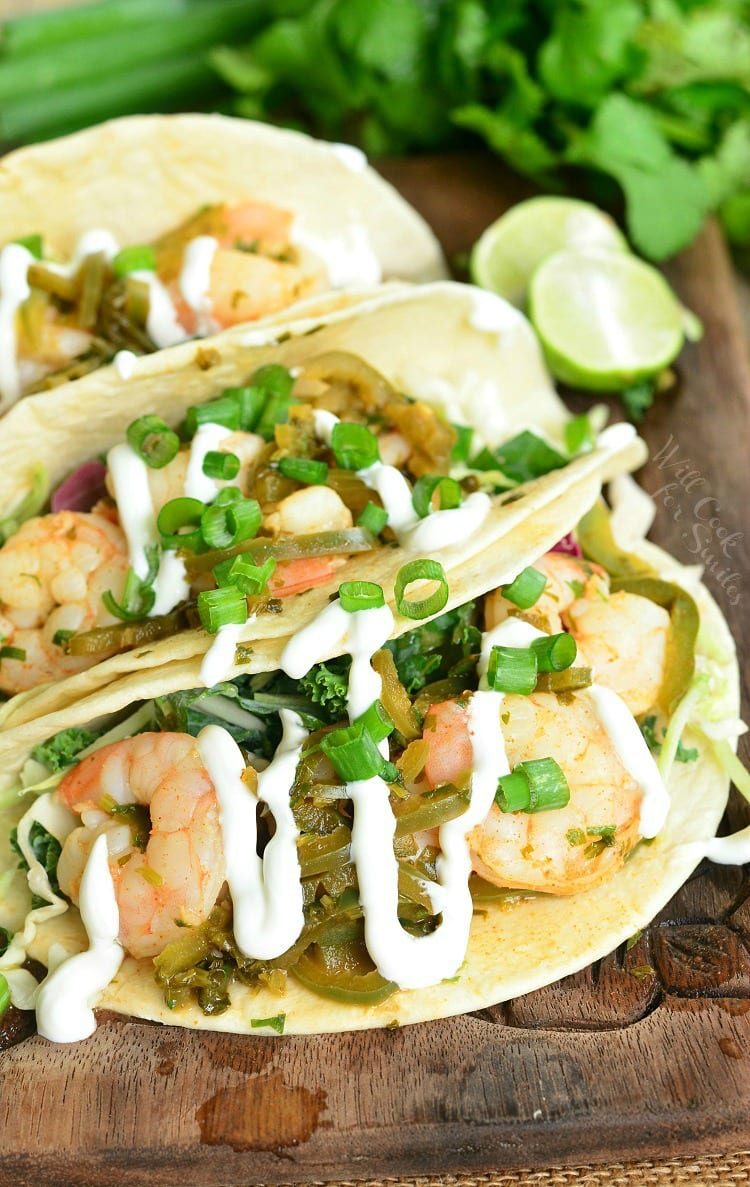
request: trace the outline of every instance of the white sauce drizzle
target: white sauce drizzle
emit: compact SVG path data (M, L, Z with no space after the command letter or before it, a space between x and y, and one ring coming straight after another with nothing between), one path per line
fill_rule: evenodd
M340 234L317 234L308 229L299 216L293 225L290 238L292 242L312 251L325 265L331 287L335 289L357 286L374 286L380 284L382 273L378 257L372 246L366 227L358 222L345 227Z
M379 461L355 473L366 485L377 492L388 515L388 525L395 533L401 545L409 550L435 552L463 542L476 532L484 521L491 508L491 498L483 492L475 492L468 496L458 508L432 511L422 520L414 510L411 486L398 468ZM315 434L330 447L333 429L340 419L327 410L315 410L313 416Z
M179 289L186 303L197 314L197 333L203 335L211 332L216 328L210 317L212 311L211 288L211 270L214 257L219 245L216 238L209 236L198 236L189 242L184 254L183 264L178 283Z
M643 837L649 838L657 835L666 820L669 808L669 795L654 759L630 711L622 700L614 691L594 684L578 694L587 698L591 708L609 738L622 765L641 790L639 830ZM486 674L492 646L526 647L535 639L545 637L545 633L516 617L511 616L483 636L481 653L478 669L480 676L480 688L487 688Z
M226 426L211 422L200 425L192 440L183 495L205 502L213 500L218 488L216 480L203 474L203 466L207 452L218 450L222 442L232 434Z
M128 350L120 350L115 355L112 361L113 365L119 376L124 381L130 380L134 372L137 362L138 356L134 353Z
M109 863L106 837L102 835L97 838L88 857L81 881L79 906L81 918L89 939L89 950L68 958L46 977L39 989L36 1002L37 1026L40 1035L55 1042L75 1042L89 1037L97 1027L92 1007L100 994L116 975L124 957L124 951L118 940L119 915Z
M366 155L356 146L345 143L332 143L329 148L349 170L353 172L363 172L367 169L368 163Z
M201 757L215 786L220 809L220 817L228 884L234 907L233 931L239 948L250 959L271 959L282 954L295 942L304 927L303 896L297 842L299 832L291 809L290 794L303 744L308 735L296 713L282 708L283 738L271 762L258 776L257 800L241 779L246 763L239 747L221 726L206 726L198 736L197 743ZM258 801L266 802L274 816L275 831L261 858L256 853L256 810Z
M747 863L750 859L750 826L749 826L731 835L711 838L702 848L702 855L717 864L728 865L738 865Z
M16 401L21 393L21 379L18 365L17 352L16 316L20 305L31 295L27 277L28 268L34 261L32 254L21 245L9 243L0 252L0 410Z
M159 349L167 348L187 341L189 336L180 323L173 303L168 291L153 271L139 270L131 274L133 278L146 285L148 290L149 309L147 317L146 328L150 338Z
M234 662L236 647L242 632L247 623L243 624L230 623L219 627L213 642L204 656L201 665L199 679L204 686L210 688L230 677Z
M362 676L365 667L359 656L367 651L367 666L373 677L367 694L369 698L358 712L362 712L379 696L380 688L379 676L370 669L369 657L380 648L393 630L394 622L390 609L386 606L351 614L344 610L337 600L324 608L310 623L295 634L286 644L281 656L279 666L293 679L301 679L313 665L333 655L345 652L353 656L352 670ZM349 697L358 703L364 699L357 689L352 689L353 680L350 675ZM353 654L352 647L358 655Z
M148 479L148 469L146 463L131 447L126 441L111 448L107 455L107 463L121 526L127 538L129 550L129 562L138 577L145 579L150 569L146 550L158 544L158 534Z
M175 551L166 550L160 554L158 571L154 583L155 599L153 607L149 613L150 617L167 614L180 602L188 598L190 593L190 585L184 560Z

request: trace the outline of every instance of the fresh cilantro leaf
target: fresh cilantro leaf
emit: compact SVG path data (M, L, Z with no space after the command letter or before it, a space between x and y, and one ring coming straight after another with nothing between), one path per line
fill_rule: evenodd
M655 384L649 380L644 380L620 391L619 397L624 406L630 420L640 424L646 411L652 406L655 396Z
M710 207L710 193L707 185L695 166L674 153L649 109L623 94L613 93L603 101L584 135L573 141L567 152L567 159L571 164L591 166L612 177L619 183L625 196L627 224L630 236L638 249L653 259L663 259L678 250L694 237Z
M696 761L699 756L699 751L697 747L688 748L684 747L681 739L678 743L675 757L677 762L686 763Z
M583 0L578 5L560 4L553 9L551 34L542 47L538 59L539 75L552 96L566 103L595 108L617 82L638 70L645 55L633 46L632 39L642 20L641 4L634 0Z
M492 450L485 449L473 459L472 466L476 469L484 471L500 470L510 481L521 484L533 480L568 464L568 459L561 454L544 440L528 430L524 430L515 437Z
M34 747L31 753L32 758L46 767L53 773L58 773L72 765L80 751L92 744L99 735L82 728L71 728L61 732L53 737Z
M639 728L650 750L657 757L661 752L663 742L656 735L656 716L652 715L645 718L641 723ZM683 763L695 762L699 757L699 751L697 747L687 748L679 739L675 755L675 761ZM666 733L666 729L662 728L661 734L663 739Z

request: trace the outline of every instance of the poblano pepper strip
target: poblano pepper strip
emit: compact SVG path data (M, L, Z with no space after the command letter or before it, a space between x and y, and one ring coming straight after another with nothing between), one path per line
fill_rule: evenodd
M693 677L695 666L695 646L700 622L699 613L694 600L682 587L655 577L644 576L616 577L610 587L613 593L621 591L643 597L665 608L670 613L670 626L664 674L658 698L666 713L671 715L686 692Z
M646 561L634 554L621 549L616 543L612 531L609 511L603 501L599 500L581 520L576 529L576 536L585 557L589 560L602 566L611 577L655 576L654 570Z

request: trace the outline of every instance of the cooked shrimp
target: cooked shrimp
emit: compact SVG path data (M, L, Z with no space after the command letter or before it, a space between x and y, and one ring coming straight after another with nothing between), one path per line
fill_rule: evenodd
M262 255L219 248L215 253L211 267L209 294L212 318L221 328L257 319L284 309L296 302L325 288L322 270L307 263L273 259Z
M23 651L25 657L0 661L0 690L12 694L90 667L101 657L68 657L53 640L58 631L83 631L115 622L102 604L102 594L109 589L118 600L121 596L128 566L127 544L121 529L103 514L64 511L28 520L0 550L0 635L3 645Z
M329 487L318 485L313 485L299 490L283 499L272 513L266 517L264 526L275 534L287 534L296 535L348 529L352 527L353 521L352 513L337 493Z
M179 451L167 465L157 469L148 468L148 482L153 504L157 513L169 500L184 496L190 450L186 448ZM236 430L223 439L217 448L221 452L233 453L240 458L240 472L230 483L216 480L217 492L222 486L233 485L245 489L247 475L254 465L265 444L263 438L253 433Z
M106 833L120 919L120 940L128 952L137 957L153 957L180 935L182 925L194 926L205 920L215 903L226 876L216 794L193 737L178 733L147 733L107 746L89 756L63 778L56 793L58 800L82 817L82 826L73 831L63 845L57 872L62 891L77 901L83 869L94 842L101 833ZM148 806L151 824L145 851L135 846L129 827L125 836L123 818L100 809L104 796L120 805L137 804Z
M499 886L570 895L595 884L621 866L627 853L639 839L640 789L623 766L607 734L583 695L574 694L564 702L548 692L525 696L507 695L502 702L503 734L510 768L525 760L552 757L560 764L570 786L570 801L565 808L535 813L503 812L494 804L484 822L469 834L474 871ZM457 781L473 762L466 707L454 701L432 706L426 720L424 737L431 748L424 773L431 786ZM600 841L604 829L605 842Z
M568 630L578 643L580 662L593 668L596 681L618 693L635 717L644 714L656 703L664 677L670 622L669 611L646 598L622 591L610 593L608 576L600 567L560 553L549 552L533 565L547 576L547 585L539 599L528 611L519 611L506 600L499 589L485 598L485 621L487 629L492 629L512 612L551 634Z

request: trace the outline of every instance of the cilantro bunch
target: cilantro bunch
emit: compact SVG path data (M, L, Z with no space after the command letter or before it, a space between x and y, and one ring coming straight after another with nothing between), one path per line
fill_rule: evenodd
M480 137L512 167L548 190L584 189L598 202L615 206L624 200L627 229L636 249L652 259L664 259L691 242L709 211L717 210L731 240L750 244L750 0L269 0L262 29L244 48L222 47L211 54L214 67L239 94L234 107L242 115L303 126L318 135L357 141L372 155L444 148L465 142L469 133Z

